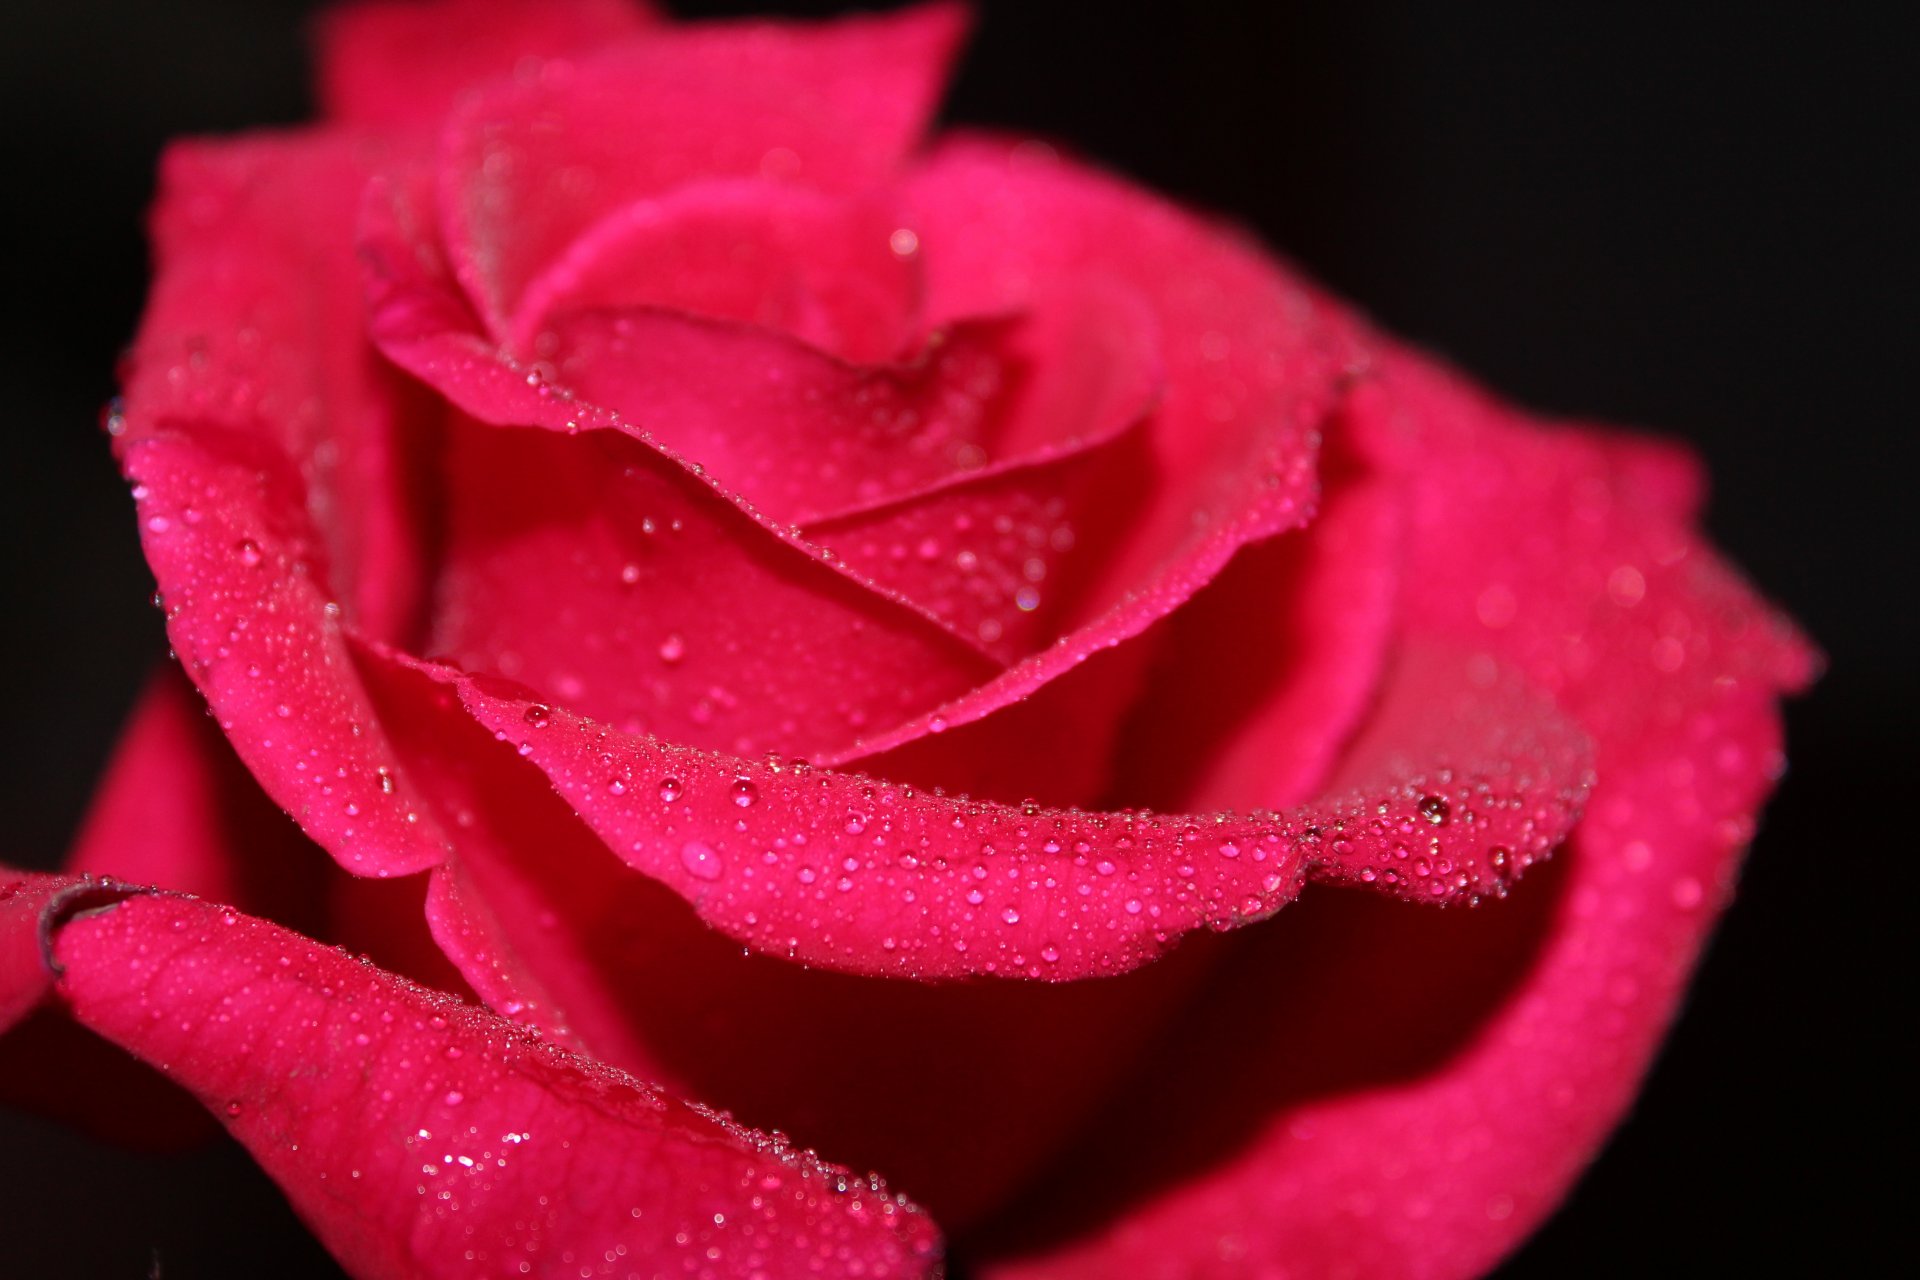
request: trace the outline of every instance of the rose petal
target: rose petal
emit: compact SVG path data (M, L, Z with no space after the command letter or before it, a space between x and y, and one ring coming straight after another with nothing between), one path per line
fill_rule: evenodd
M301 488L281 460L243 439L198 428L193 436L153 433L123 448L123 465L135 485L144 548L167 610L169 640L248 767L268 793L347 868L362 875L402 875L434 865L443 855L446 841L418 800L371 709L339 630L338 611L317 580L312 532L303 517Z
M496 1009L662 1086L724 1107L747 1123L773 1125L865 1168L879 1168L955 1227L992 1208L1068 1136L1139 1041L1205 968L1204 956L1152 965L1117 982L920 985L821 973L752 953L706 926L675 893L617 860L531 763L506 750L461 709L452 689L395 663L373 689L414 774L427 781L457 834L457 855L436 872L427 908L437 937ZM914 1080L912 1098L876 1081ZM847 1045L861 1045L860 1070L848 1070ZM936 1109L916 1101L931 1094L946 1100Z
M903 726L866 737L863 754L876 757L928 733L936 722L949 729L1007 708L1080 663L1139 634L1209 582L1239 547L1307 522L1315 505L1317 436L1357 359L1347 319L1244 239L1102 174L1060 162L1037 144L1006 145L962 138L947 143L906 178L904 200L925 259L928 321L1012 310L1044 314L1089 274L1130 290L1146 304L1162 337L1163 394L1151 419L1152 500L1129 514L1125 539L1078 589L1070 633L989 683Z
M539 690L542 698L672 739L754 754L831 750L853 739L866 723L900 721L982 680L996 668L991 659L928 618L769 536L731 505L645 446L616 433L588 433L576 438L467 424L448 444L449 511L439 613L427 652L446 654L473 670L500 672Z
M63 901L73 901L77 894L90 891L92 886L76 877L58 877L17 873L0 886L0 1034L12 1028L40 1003L52 986L52 971L46 960L46 938L41 924L48 909Z
M138 503L143 546L158 581L173 646L250 768L280 805L360 875L397 875L433 864L445 846L409 796L338 637L338 620L348 618L375 635L402 636L419 601L419 554L397 436L402 404L361 333L353 290L341 287L353 253L350 227L367 161L347 138L287 134L170 151L154 225L160 273L131 358L124 414L109 422Z
M899 218L884 197L834 197L772 181L735 179L692 183L616 210L593 226L529 283L518 305L507 347L529 360L544 355L546 326L558 316L595 310L653 308L736 321L786 333L854 364L880 363L901 355L914 326L921 291L916 256L896 249Z
M345 1268L364 1276L452 1276L528 1263L540 1268L617 1256L623 1268L695 1265L796 1277L824 1267L883 1275L925 1275L937 1267L938 1239L927 1219L875 1181L860 1179L587 1059L541 1042L498 1018L420 988L262 921L191 899L138 894L86 916L68 918L75 904L56 895L36 913L12 886L5 900L6 982L19 985L13 942L23 913L34 933L47 921L62 999L77 1020L185 1084L250 1149Z
M499 87L463 103L450 118L442 144L440 206L451 263L490 333L504 341L522 289L588 227L633 201L702 178L765 176L825 190L856 191L879 183L919 139L966 23L963 9L935 3L892 14L806 24L759 22L674 27L567 69L556 67L529 83Z
M1286 813L1197 816L1098 814L960 801L846 773L743 759L613 730L444 667L416 668L457 689L469 713L534 763L623 860L680 893L711 925L757 949L836 969L930 980L991 973L1056 980L1124 972L1163 952L1183 933L1204 926L1221 930L1269 915L1292 898L1307 875L1362 881L1419 900L1441 901L1502 892L1508 878L1559 841L1576 816L1586 783L1584 739L1520 683L1444 654L1403 657L1388 682L1376 733L1347 772L1355 789Z
M49 998L54 972L49 962L47 922L116 899L119 888L87 877L37 875L0 868L0 1104L58 1118L106 1141L153 1150L177 1150L205 1142L215 1130L211 1121L189 1096L61 1017Z
M175 143L164 154L152 228L157 274L125 371L124 411L107 423L123 448L155 432L229 432L246 438L257 453L280 455L304 497L292 510L311 513L314 568L323 570L331 594L360 627L389 640L405 640L423 604L421 540L411 482L411 426L434 412L379 355L366 337L353 234L365 186L384 158L382 146L344 131L302 131Z
M559 385L615 412L674 453L687 458L774 521L796 526L962 476L988 460L981 438L993 410L992 395L1009 375L993 323L967 322L944 332L896 366L850 366L783 334L645 308L566 314L550 322Z
M1584 819L1538 895L1530 888L1466 932L1430 916L1397 918L1353 904L1307 905L1256 938L1142 1066L1079 1160L1047 1176L1062 1198L1033 1197L988 1275L1105 1276L1122 1264L1204 1276L1262 1267L1386 1276L1481 1275L1553 1208L1629 1103L1682 993L1780 762L1777 695L1808 677L1810 651L1705 548L1687 523L1694 485L1668 452L1570 429L1545 430L1412 357L1393 357L1380 401L1416 461L1415 558L1405 578L1405 608L1423 634L1445 634L1522 664L1596 735L1598 781ZM1308 957L1318 980L1276 1008L1270 995ZM1142 1177L1113 1179L1117 1150Z
M1110 792L1156 808L1268 807L1297 803L1325 784L1337 758L1369 708L1392 643L1405 549L1407 481L1382 441L1371 440L1351 403L1329 424L1319 513L1310 526L1241 550L1221 575L1166 621L1169 634L1121 737L1123 759ZM1355 395L1372 396L1378 388L1362 385Z
M206 704L176 667L155 671L124 727L81 830L67 858L67 869L136 884L150 884L242 906L313 934L325 929L322 898L328 861L261 789L207 714Z
M317 25L317 90L326 116L346 123L389 128L431 124L445 114L461 92L487 80L505 76L530 61L587 52L651 28L659 19L638 0L356 0L324 10Z
M376 337L388 354L488 423L539 425L551 431L494 431L463 423L448 437L448 527L434 637L428 649L533 684L545 695L616 720L735 750L822 751L841 747L871 722L894 723L978 683L994 670L992 659L916 606L863 579L795 533L721 490L705 471L600 407L517 372L463 327L458 300L435 283L430 244L413 238L414 197L398 189L370 203L367 235ZM716 603L754 601L751 611Z
M1130 293L1088 281L1068 303L1001 330L999 347L1013 384L989 402L989 420L974 451L981 466L922 489L897 484L892 497L805 522L807 537L833 549L849 566L922 605L1005 662L1015 662L1045 644L1076 617L1081 594L1148 499L1153 481L1145 439L1162 384L1157 331L1144 306Z

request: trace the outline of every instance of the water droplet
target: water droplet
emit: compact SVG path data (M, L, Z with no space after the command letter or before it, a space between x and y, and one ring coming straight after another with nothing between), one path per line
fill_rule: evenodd
M758 797L757 788L752 781L744 778L736 780L731 789L732 800L735 805L742 808L749 808L756 802Z
M664 778L659 782L658 793L662 803L671 803L678 800L683 793L682 783L676 778Z
M658 650L660 659L667 664L676 664L684 658L686 649L684 639L676 633L668 636L661 642Z
M711 881L719 878L723 869L720 857L710 846L698 841L689 841L681 849L681 860L689 873L699 879Z
M536 727L543 728L547 726L551 715L551 708L545 704L533 703L527 706L523 714L525 722Z
M1428 795L1421 798L1417 807L1420 814L1427 822L1436 826L1443 825L1449 820L1450 806L1444 798L1436 795Z
M248 538L240 540L236 546L236 551L242 563L248 567L258 567L264 559L260 546L252 539Z

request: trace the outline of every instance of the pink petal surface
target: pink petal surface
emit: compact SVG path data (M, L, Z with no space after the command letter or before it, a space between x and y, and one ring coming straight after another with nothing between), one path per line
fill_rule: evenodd
M1043 1160L1101 1095L1103 1084L1205 966L1164 961L1116 983L907 984L814 971L748 951L706 925L677 894L616 859L532 764L504 747L467 715L452 688L402 664L368 665L381 714L456 833L456 855L435 872L427 909L436 936L491 1007L665 1087L724 1106L748 1123L773 1125L865 1168L881 1168L953 1228L981 1218ZM861 1070L846 1069L847 1045L861 1045ZM910 1092L886 1083L915 1080Z
M512 74L528 61L585 52L645 30L658 21L640 0L356 0L325 10L318 24L318 91L327 116L356 125L395 127L433 124L450 108L461 92L487 80Z
M555 701L637 730L738 752L819 753L849 743L867 723L896 723L977 683L997 668L990 657L924 615L767 535L729 503L644 445L611 431L573 437L466 423L448 441L449 519L437 614L427 652L450 656L471 669L504 673Z
M1530 885L1469 932L1331 901L1295 908L1218 971L1224 975L1171 1031L1073 1165L1053 1171L1060 1197L1028 1205L1030 1234L988 1273L1023 1276L1240 1274L1252 1266L1368 1276L1464 1276L1482 1273L1552 1209L1631 1099L1733 879L1758 806L1780 769L1777 695L1807 679L1808 649L1713 558L1688 526L1691 485L1670 454L1593 434L1544 430L1413 358L1396 356L1384 373L1389 394L1375 403L1416 453L1415 540L1403 598L1412 627L1475 643L1492 659L1519 662L1596 736L1598 781L1585 817L1538 892ZM1298 998L1271 1005L1272 983L1307 959L1324 978ZM1140 1175L1125 1183L1110 1176L1118 1149Z
M59 997L76 1020L182 1083L252 1151L326 1245L354 1275L408 1277L494 1273L641 1275L669 1266L687 1275L810 1275L823 1269L885 1276L929 1274L936 1265L939 1238L923 1215L884 1188L536 1038L522 1029L227 907L113 886L116 904L75 916L101 892L31 877L0 889L1 991L31 987L16 945L23 929L35 938L30 960L45 984L37 937L49 936Z
M0 1034L12 1028L40 1003L52 986L52 974L45 961L46 938L42 925L43 913L66 893L73 893L76 881L46 876L11 877L0 891Z
M1089 278L1133 294L1158 330L1162 392L1151 420L1147 466L1156 484L1127 520L1126 535L1079 588L1058 640L981 687L903 726L864 738L860 752L877 758L940 727L951 728L1003 710L1095 655L1131 640L1210 581L1240 547L1309 521L1315 508L1317 437L1358 358L1346 318L1246 239L1095 171L1059 160L1047 147L959 138L945 143L905 179L903 203L925 259L928 323L972 314L1052 310Z
M618 856L686 898L708 923L759 950L850 972L940 979L993 973L1055 980L1124 972L1157 955L1190 929L1223 929L1265 917L1293 898L1307 875L1362 882L1425 902L1493 894L1565 834L1585 793L1585 740L1519 682L1439 654L1417 654L1396 664L1367 738L1335 793L1290 812L1180 816L1047 810L959 800L853 774L721 754L611 729L478 677L427 664L418 669L455 688L474 718L536 765Z
M403 635L419 602L419 541L409 519L397 423L403 403L363 336L351 292L328 286L353 268L351 224L369 159L350 138L288 135L178 148L169 155L154 223L161 271L130 360L124 415L108 423L139 507L141 537L167 613L169 639L245 761L276 801L361 875L402 874L437 862L445 846L400 776L339 637L343 618L377 635Z
M765 179L734 179L689 184L615 210L589 229L530 282L519 302L506 346L528 357L539 357L553 341L545 327L558 315L609 309L659 308L779 330L852 363L879 363L899 355L915 328L920 298L919 264L896 236L900 220L884 195L839 198Z
M375 351L365 332L363 301L344 283L358 276L353 229L367 181L402 152L398 145L342 131L311 130L175 143L162 158L159 194L150 220L157 276L125 367L124 411L107 423L123 449L159 431L229 433L248 441L249 458L282 455L287 479L298 481L303 497L289 506L310 516L313 567L358 625L388 639L404 638L421 605L422 549L410 479L410 427L434 412Z
M857 191L882 181L916 143L932 111L966 21L959 7L937 3L890 14L803 25L762 22L678 26L569 68L554 65L528 83L502 87L461 103L447 123L441 150L439 206L453 268L490 332L504 340L523 288L587 229L632 201L699 179L763 176L826 190Z
M284 473L285 463L235 438L198 430L191 436L166 432L126 445L122 463L136 487L145 553L159 583L172 645L253 774L272 797L348 868L365 875L403 875L438 863L447 847L370 710L341 633L338 610L313 572L311 533L302 516L299 488Z
M1374 438L1351 401L1328 425L1321 506L1313 524L1241 550L1222 573L1171 618L1156 662L1124 724L1112 793L1160 808L1276 806L1297 803L1325 784L1354 733L1372 711L1378 682L1393 650L1406 548L1406 478L1386 442ZM1358 398L1375 393L1362 385Z
M546 428L505 432L461 422L448 434L444 467L449 512L434 631L427 648L482 669L498 671L610 719L736 750L818 752L849 743L869 723L895 723L977 684L997 668L991 657L914 605L856 575L794 532L720 489L712 476L618 415L517 370L468 330L458 302L435 280L430 243L417 240L416 206L404 190L370 201L367 235L376 338L391 357L488 423ZM754 600L752 615L717 602Z
M797 525L950 480L986 460L979 440L991 393L1007 376L992 325L965 324L940 334L897 365L865 368L843 363L782 334L653 310L616 310L572 314L554 321L555 361L562 385L619 414L677 453L690 459L775 521Z

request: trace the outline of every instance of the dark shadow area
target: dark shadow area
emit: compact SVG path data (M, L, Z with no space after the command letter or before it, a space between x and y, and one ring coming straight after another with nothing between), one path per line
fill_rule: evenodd
M1430 1078L1458 1053L1525 981L1559 911L1570 853L1529 876L1511 899L1472 910L1430 910L1364 893L1314 887L1267 925L1217 941L1222 953L1204 988L1168 1022L1059 1162L1030 1183L1018 1198L1019 1214L967 1246L983 1258L1057 1245L1231 1158L1291 1112L1316 1100Z

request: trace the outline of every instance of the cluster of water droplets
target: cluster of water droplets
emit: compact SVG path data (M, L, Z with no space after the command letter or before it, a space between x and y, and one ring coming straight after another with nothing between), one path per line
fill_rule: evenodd
M978 802L775 757L753 762L616 732L545 704L499 700L468 686L468 707L544 771L595 831L632 866L677 887L710 922L761 950L844 969L931 978L985 974L1060 979L1124 971L1145 961L1194 928L1225 930L1269 915L1294 897L1308 877L1368 885L1416 900L1470 902L1496 895L1563 835L1578 810L1584 779L1531 778L1522 773L1459 774L1443 769L1295 811L1170 816L1143 811L1094 812Z

